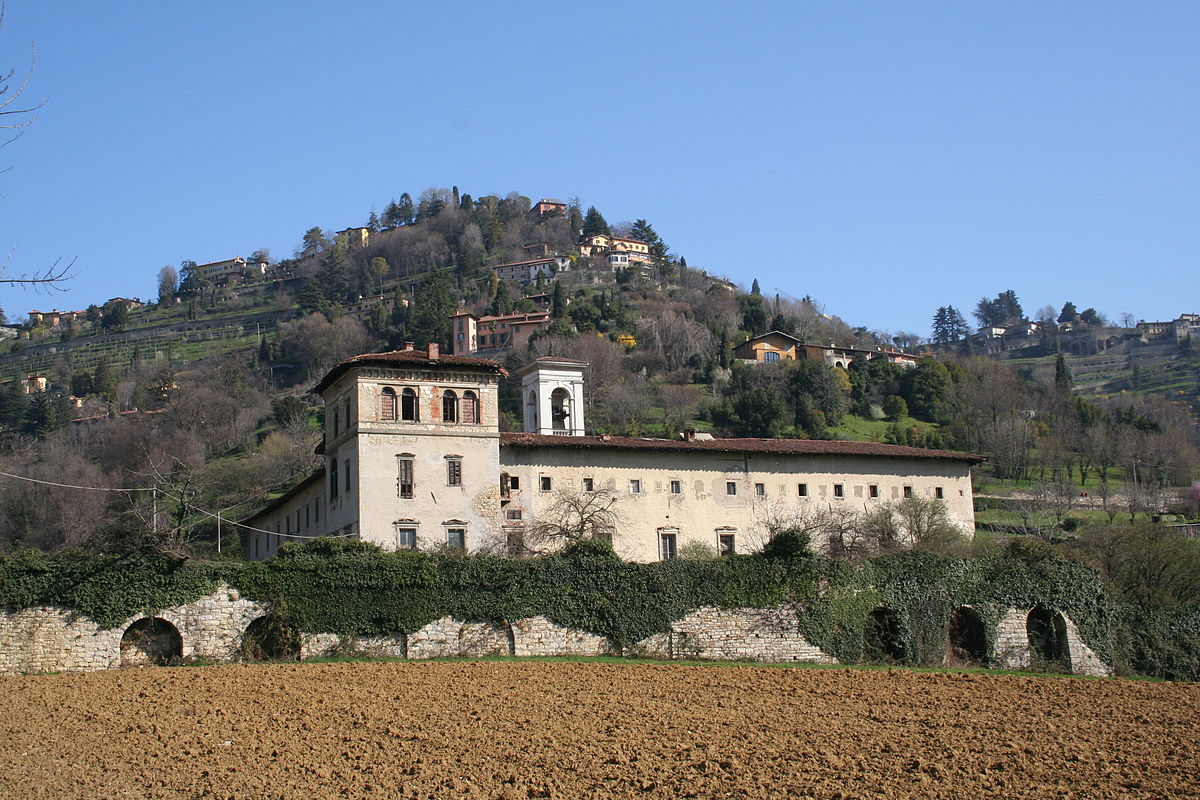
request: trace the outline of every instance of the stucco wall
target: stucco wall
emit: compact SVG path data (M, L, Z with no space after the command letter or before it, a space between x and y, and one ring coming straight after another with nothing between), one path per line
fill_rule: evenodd
M818 507L837 507L862 513L884 502L902 498L907 485L916 497L933 497L940 486L952 520L969 536L974 526L969 464L947 460L843 456L817 456L697 452L514 447L501 447L501 468L521 478L521 492L514 495L509 507L521 509L527 521L547 512L559 491L582 491L584 478L592 478L594 487L614 491L619 499L612 509L621 522L614 547L624 559L645 562L659 559L659 533L675 531L679 548L695 540L717 549L719 533L735 533L737 553L755 552L765 543L769 524L785 521ZM551 491L541 491L541 477L551 478ZM640 493L631 492L630 481L640 480ZM879 487L879 498L869 498L871 484ZM679 481L680 493L671 493L671 481ZM834 486L842 485L844 497L835 497ZM733 482L737 494L728 494L727 483ZM807 496L799 496L799 484L805 484ZM756 484L762 484L763 494L758 496Z

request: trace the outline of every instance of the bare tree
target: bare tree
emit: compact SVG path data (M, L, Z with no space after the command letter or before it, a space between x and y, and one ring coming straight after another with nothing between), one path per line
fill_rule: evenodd
M32 77L36 61L36 47L31 44L31 55L29 65L22 76L18 79L14 69L0 75L0 132L6 132L8 138L0 142L0 148L11 144L22 136L27 128L36 121L36 112L45 105L45 101L29 104L21 101ZM0 284L30 286L36 289L58 290L60 284L72 276L70 271L74 264L74 260L64 265L60 259L41 271L20 274L14 277L7 275L12 256L11 248L0 267ZM4 27L5 5L0 1L0 30ZM7 171L11 166L0 171Z
M585 539L596 539L613 543L622 519L614 508L620 498L616 493L608 489L598 489L591 492L580 492L561 490L555 494L553 503L528 526L525 546L535 552L545 552L559 549L569 543Z

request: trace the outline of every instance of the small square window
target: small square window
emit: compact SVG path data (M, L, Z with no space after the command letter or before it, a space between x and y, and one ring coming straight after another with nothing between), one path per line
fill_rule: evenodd
M808 497L808 488L806 483L798 483L798 497Z
M681 482L678 480L670 480L670 493L675 494L681 494Z
M447 544L450 549L461 550L465 549L465 528L453 527L455 528L447 528Z
M510 476L509 480L509 484L510 490L520 490L520 481L519 477L515 476Z
M552 481L550 476L540 476L540 490L545 492L552 491Z
M870 498L879 498L879 489L878 485L873 484L868 486L868 493Z
M913 488L910 484L903 487L903 496L906 498L911 498L913 495Z
M726 492L728 496L735 496L737 493L737 483L729 480L726 484Z
M594 479L590 477L586 477L582 479L582 488L584 492L594 492Z
M765 483L755 483L755 492L756 496L760 497L764 497L766 494L765 487Z
M935 495L936 499L944 499L944 492L943 487L935 487Z
M640 479L631 479L629 482L629 492L632 494L637 494L641 493L641 483Z
M506 509L506 519L513 521L520 521L523 517L523 513L521 509Z
M834 497L840 498L844 496L844 484L833 484L833 491Z

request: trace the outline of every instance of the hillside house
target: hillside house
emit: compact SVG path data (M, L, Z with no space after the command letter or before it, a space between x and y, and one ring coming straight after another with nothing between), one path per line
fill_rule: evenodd
M52 328L65 324L69 324L87 319L87 311L64 311L54 310L47 312L33 310L27 313L28 325L32 327L41 326Z
M549 199L543 198L533 205L528 213L531 217L542 217L554 215L566 216L568 209L568 205L555 199Z
M251 263L239 256L231 259L199 265L194 268L193 273L197 279L215 285L222 285L246 279L260 278L266 275L267 267L266 262L257 262Z
M394 295L381 294L364 297L360 295L356 302L345 305L344 310L346 314L360 318L366 316L376 307L383 306L390 312L394 307L396 299ZM405 298L401 298L402 307L408 307L409 301Z
M628 261L635 263L651 263L648 243L639 240L614 236L607 234L597 234L583 239L579 246L580 253L584 256L598 255L608 253L624 254Z
M891 363L906 367L915 366L919 360L914 356L899 350L881 348L874 350L856 348L808 344L797 338L778 331L773 331L754 337L750 337L734 348L734 356L739 359L759 363L769 363L794 360L820 360L837 367L847 368L855 357L863 357L869 360L876 358L885 358Z
M513 282L523 286L536 282L538 278L551 279L556 273L571 270L571 259L566 256L550 256L546 257L497 265L491 268L496 274L498 279Z
M335 232L335 241L336 245L350 249L358 249L368 247L373 232L368 228L364 227L352 227Z
M478 351L517 347L525 343L532 334L549 327L553 321L548 311L543 311L502 315L489 315L479 316L461 310L452 316L452 355L469 355Z
M410 349L357 356L337 365L314 387L326 405L322 468L245 522L251 559L273 557L281 543L329 535L353 537L391 549L451 549L519 555L563 544L536 539L538 520L554 520L563 498L610 497L617 528L611 544L627 560L651 561L675 558L688 543L701 543L722 554L752 553L763 546L772 527L815 508L843 508L860 514L894 498L923 497L944 502L953 521L967 533L973 532L971 467L981 459L969 454L860 442L685 437L678 440L586 435L583 401L585 362L559 358L540 358L518 371L525 432L499 432L498 390L507 373L491 360L441 354L435 343L426 351Z
M1181 341L1190 336L1194 339L1200 338L1200 314L1181 314L1176 320L1161 322L1151 322L1139 321L1134 328L1146 341Z

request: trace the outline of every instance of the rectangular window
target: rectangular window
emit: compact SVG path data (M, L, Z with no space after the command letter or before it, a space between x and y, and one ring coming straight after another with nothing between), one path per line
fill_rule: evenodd
M641 483L640 479L631 479L629 482L629 492L632 494L637 494L641 493Z
M760 497L764 497L766 493L764 483L755 483L755 492L756 496Z
M314 522L319 523L320 521L320 499L318 498L314 500Z
M681 482L678 480L670 480L670 494L681 494Z
M311 527L311 509L310 505L306 504L304 508L305 518L305 528Z
M447 486L462 486L462 460L459 458L447 458Z
M351 493L351 463L349 459L347 459L344 464L345 480L344 490L347 494Z
M726 484L726 492L728 496L735 496L737 493L737 487L736 482L728 481Z
M903 487L903 496L906 498L911 498L913 495L913 488L910 484Z
M594 479L590 477L586 477L582 479L582 488L584 492L594 492Z
M465 550L465 528L455 527L453 528L447 528L447 545L450 549Z
M416 528L397 525L395 526L396 544L397 549L415 549L416 545Z
M509 480L509 484L510 490L520 490L520 481L518 476L510 476Z
M808 497L808 489L806 483L798 483L798 497Z
M540 476L540 491L547 492L552 490L552 480L550 476Z
M944 499L944 492L943 487L935 487L935 495L936 499Z
M839 498L844 497L844 488L843 484L833 484L833 492L834 496Z
M523 512L519 509L506 509L506 519L513 521L520 521L523 517Z
M661 560L669 560L675 558L677 554L677 533L660 533L660 556Z
M870 498L879 498L879 489L878 485L873 484L868 486L868 493Z
M298 534L301 529L301 510L297 508L296 513L296 522L295 529Z
M406 458L402 458L398 460L398 497L405 499L412 499L414 496L414 460Z
M718 533L719 556L731 556L736 553L735 538L735 534L731 533Z

